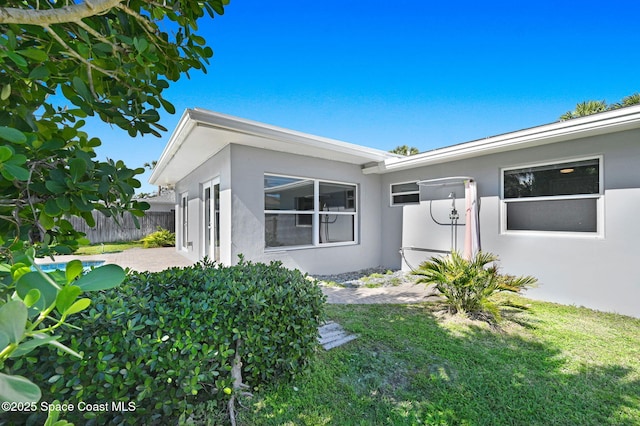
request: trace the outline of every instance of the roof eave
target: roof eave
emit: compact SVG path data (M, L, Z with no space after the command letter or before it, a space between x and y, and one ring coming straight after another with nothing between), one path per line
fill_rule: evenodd
M185 110L172 134L171 135L168 142L160 156L156 164L148 181L153 185L157 185L162 184L159 180L165 168L183 143L187 136L196 125L191 116L192 110L188 109Z
M401 159L392 159L383 161L371 167L363 168L363 174L379 174L459 160L496 153L566 141L574 139L640 128L640 106L624 108L617 110L545 125L438 149Z
M351 159L354 164L362 165L373 162L377 163L390 159L394 159L402 156L380 150L296 131L202 109L187 109L183 114L176 128L172 134L149 179L150 184L163 184L162 179L163 173L192 131L199 126L213 128L241 135L247 135L291 145L300 148L300 155L305 155L305 150L318 152L318 150L344 155ZM324 157L331 158L328 154Z
M289 142L305 146L318 147L346 154L362 157L363 163L374 161L383 161L390 158L397 158L402 156L385 151L328 138L310 134L242 118L197 108L190 111L191 118L202 124L231 131L278 141Z

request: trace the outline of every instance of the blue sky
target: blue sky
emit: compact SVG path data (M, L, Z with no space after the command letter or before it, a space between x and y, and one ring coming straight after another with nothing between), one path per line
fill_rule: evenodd
M169 88L165 96L177 107L176 115L164 114L161 123L170 130L162 139L149 136L133 140L124 132L97 125L86 128L104 140L98 155L123 160L132 168L159 157L184 108L200 107L288 128L386 150L405 144L426 150L549 123L584 100L605 100L612 103L640 89L640 31L637 20L640 4L637 0L564 0L510 1L352 0L325 2L305 0L231 0L224 16L200 21L200 32L216 52L206 74L195 73ZM144 175L144 191L152 191Z

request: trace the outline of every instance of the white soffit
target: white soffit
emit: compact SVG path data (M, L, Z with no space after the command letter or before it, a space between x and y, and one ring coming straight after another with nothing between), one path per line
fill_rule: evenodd
M640 128L640 106L633 106L554 123L478 140L433 150L407 157L388 159L363 169L363 173L368 174L385 173L486 155L588 137Z
M397 158L401 156L379 150L299 132L201 109L186 110L160 158L149 180L153 184L174 184L221 150L230 143L265 149L360 165L373 162L380 162L390 158Z

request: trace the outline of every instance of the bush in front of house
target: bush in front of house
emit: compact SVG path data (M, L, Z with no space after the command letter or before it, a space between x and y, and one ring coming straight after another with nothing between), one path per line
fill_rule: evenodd
M82 329L71 332L73 337L64 344L83 352L83 359L61 358L52 350L38 348L12 366L13 373L27 375L42 385L43 401L58 400L76 405L75 411L62 413L63 419L77 423L174 424L188 421L196 406L206 401L217 401L221 409L235 391L231 371L237 353L242 363L242 381L253 388L281 379L290 379L302 372L317 348L318 327L323 318L324 297L319 287L299 272L286 269L279 263L263 264L246 262L242 261L232 267L202 263L186 268L174 268L158 273L136 273L129 275L121 287L98 293L79 325ZM81 412L76 409L81 400L85 407L94 404L97 409ZM100 405L107 403L107 411Z
M420 277L417 283L434 284L442 297L450 313L456 313L478 315L492 321L500 321L500 315L499 308L491 298L495 294L502 292L519 293L528 288L535 286L537 280L530 276L517 277L510 275L500 274L496 263L498 256L485 252L479 252L471 259L466 259L459 253L454 251L449 256L434 258L421 264L414 274Z
M146 236L140 240L143 244L144 248L171 247L175 245L175 234L166 229L158 228L158 230Z

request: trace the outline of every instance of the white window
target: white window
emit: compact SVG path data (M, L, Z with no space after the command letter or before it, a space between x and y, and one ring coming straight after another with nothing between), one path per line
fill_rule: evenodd
M185 192L180 195L180 212L181 228L181 232L180 247L184 250L188 250L188 193Z
M390 187L390 194L391 206L394 206L410 204L418 204L420 201L420 190L417 182L413 181L414 182L406 182L391 184Z
M265 248L303 247L351 244L356 243L358 222L357 211L357 186L353 184L304 178L273 175L264 175L265 228Z
M603 190L602 175L602 157L575 160L533 165L526 167L502 169L502 228L503 232L518 231L569 232L571 233L594 234L601 233L601 207Z

